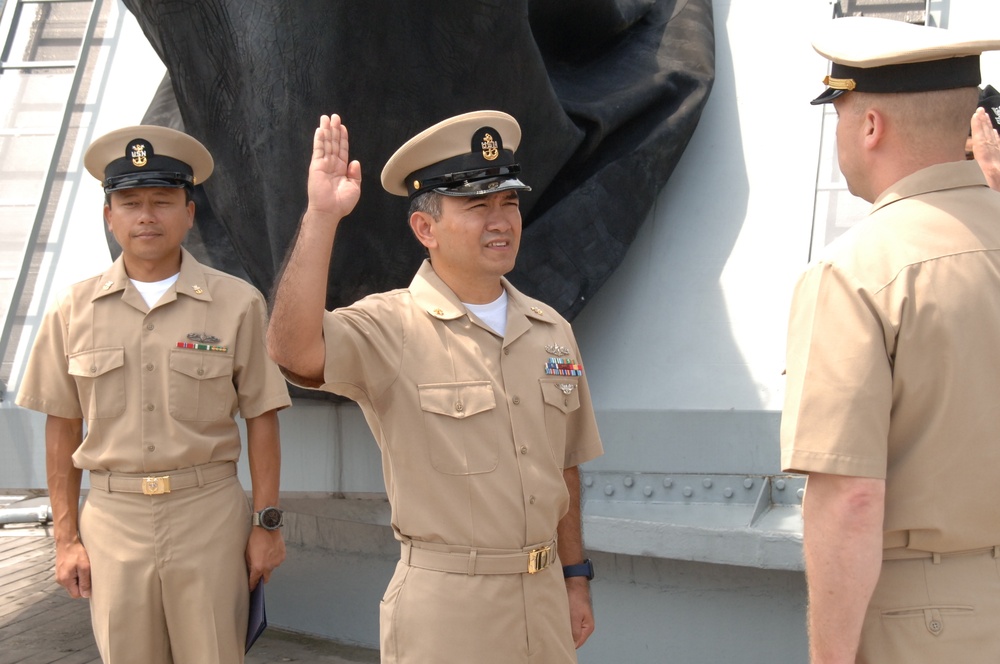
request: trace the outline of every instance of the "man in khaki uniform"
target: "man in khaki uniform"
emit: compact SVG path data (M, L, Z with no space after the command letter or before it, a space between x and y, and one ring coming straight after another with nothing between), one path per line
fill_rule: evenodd
M980 83L979 53L1000 47L1000 40L966 38L948 31L874 18L834 19L813 46L833 63L825 92L813 103L833 103L838 114L837 145L840 166L851 192L874 204L869 216L837 240L804 272L795 289L789 328L786 397L781 429L783 469L809 473L803 508L811 658L814 663L1000 662L1000 445L996 439L1000 426L1000 352L1000 194L989 189L978 164L964 160L964 146Z
M46 452L48 483L54 519L57 579L73 597L89 597L95 638L105 663L243 662L250 590L269 577L285 556L278 499L280 460L277 410L290 405L286 384L265 350L266 308L262 295L246 282L199 264L180 244L194 220L193 186L211 174L213 159L200 143L183 133L162 127L138 126L114 131L93 143L84 157L89 172L102 182L106 193L105 220L123 250L119 259L102 274L73 285L54 302L41 323L16 403L46 413ZM242 442L234 417L237 411L246 419L254 514L235 473ZM82 470L89 470L91 489L78 516Z
M594 575L581 546L579 464L602 454L585 372L570 325L551 308L518 292L503 276L513 268L521 233L518 191L525 190L514 155L521 129L511 116L493 110L452 117L415 136L395 153L381 173L386 191L411 198L409 226L430 254L407 289L372 295L344 308L325 313L325 286L336 229L360 197L360 164L349 160L347 131L337 116L320 118L309 173L309 204L277 288L269 333L270 353L297 383L345 395L359 403L380 447L394 533L401 544L401 559L381 604L381 658L388 663L556 664L576 661L575 651L594 630L588 580Z

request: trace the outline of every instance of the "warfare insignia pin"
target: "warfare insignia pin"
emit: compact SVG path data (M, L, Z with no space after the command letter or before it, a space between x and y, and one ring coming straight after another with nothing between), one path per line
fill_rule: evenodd
M202 343L207 344L214 344L219 343L220 339L216 337L211 335L192 332L187 335L187 338L193 341Z
M566 395L571 394L574 390L576 386L573 384L558 384L559 389Z
M134 144L131 149L131 159L133 165L140 168L147 165L147 157L146 146L141 143Z
M557 344L551 344L546 346L545 347L545 351L550 354L560 357L567 355L571 352L568 348L561 346Z

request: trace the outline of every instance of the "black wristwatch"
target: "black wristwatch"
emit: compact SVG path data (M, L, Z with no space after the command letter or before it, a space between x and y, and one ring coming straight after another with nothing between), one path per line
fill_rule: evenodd
M254 512L252 516L252 525L261 527L267 530L275 530L283 526L283 510L278 508L269 506L264 508L258 512Z
M583 563L580 564L564 566L563 569L564 578L583 576L590 580L594 579L594 569L592 561L590 559L586 559Z

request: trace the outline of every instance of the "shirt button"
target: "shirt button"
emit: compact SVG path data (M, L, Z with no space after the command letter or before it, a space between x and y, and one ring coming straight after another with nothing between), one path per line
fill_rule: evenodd
M151 403L146 406L147 411L153 411L155 408L154 404Z
M199 368L197 371L197 373L199 376L204 375L204 369Z
M456 402L455 407L456 411L460 412L464 411L464 405L460 402Z
M92 366L90 369L90 371L92 374L96 374L97 372L97 368L96 366Z
M503 351L504 356L509 355L509 348L504 348Z
M154 367L155 366L151 363L148 363L146 366L146 370L148 371L152 371Z
M534 504L536 500L535 495L534 497L533 495L529 497L529 502L530 504Z
M153 445L149 445L147 448L147 450L151 452L155 450L155 446Z
M515 405L519 405L520 401L520 400L519 396L514 396L512 400L513 404Z
M146 325L146 329L149 330L153 330L155 326L151 323L149 323Z
M520 449L520 453L523 455L527 454L528 450L527 446L522 446Z

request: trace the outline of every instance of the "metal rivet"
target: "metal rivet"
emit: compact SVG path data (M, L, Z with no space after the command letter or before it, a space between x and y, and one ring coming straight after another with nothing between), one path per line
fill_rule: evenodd
M799 488L796 492L797 497L801 500L803 499L805 491L804 488Z
M751 489L754 485L754 480L751 478L746 478L743 482L743 486L747 489Z
M643 492L646 497L651 497L653 494L653 489L652 487L648 485L644 487Z
M609 484L605 486L604 492L606 496L610 496L614 494L615 489L614 488L611 484Z
M709 478L705 478L702 482L703 487L707 489L711 488L713 485L713 481Z
M683 488L683 495L686 497L691 497L693 494L693 489L688 486Z
M734 494L733 490L728 487L724 489L723 494L725 498L731 498Z
M586 476L585 476L583 481L585 486L590 487L593 485L593 480L592 476L588 475Z
M630 476L626 476L623 481L624 486L628 487L632 487L634 483L634 479Z
M785 489L786 484L784 479L779 479L775 482L775 486L777 490L782 491Z
M663 479L662 483L665 488L671 488L673 483L672 479L668 477Z

